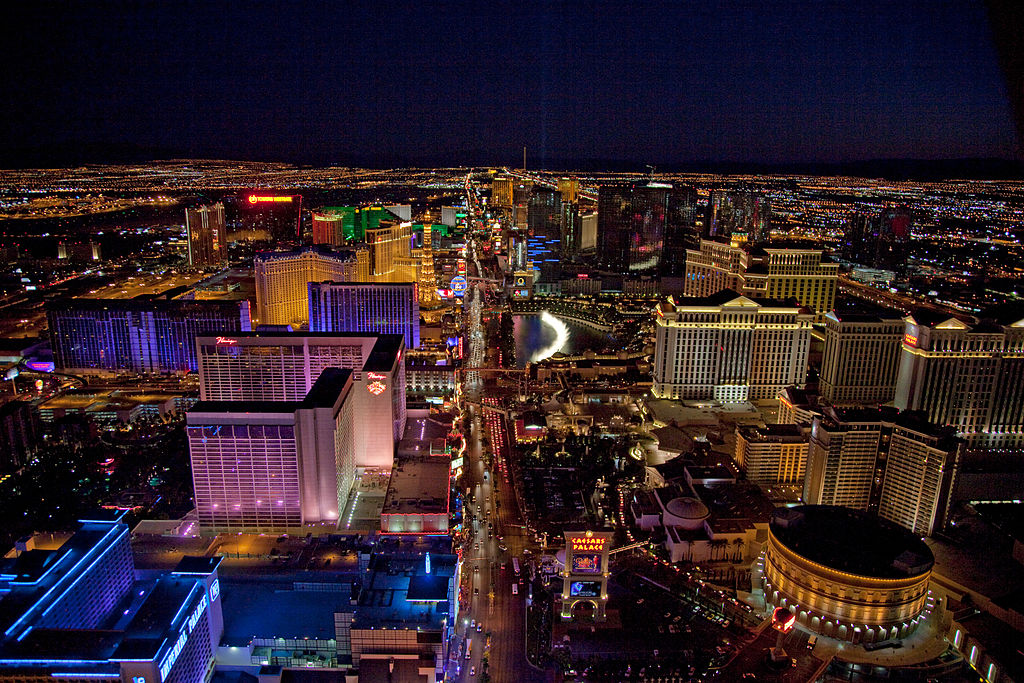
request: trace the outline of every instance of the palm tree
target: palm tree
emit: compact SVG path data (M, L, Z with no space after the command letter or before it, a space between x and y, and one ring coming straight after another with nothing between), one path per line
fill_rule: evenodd
M732 540L732 544L734 549L733 558L733 562L738 562L742 559L743 555L743 547L745 544L744 538L738 537Z

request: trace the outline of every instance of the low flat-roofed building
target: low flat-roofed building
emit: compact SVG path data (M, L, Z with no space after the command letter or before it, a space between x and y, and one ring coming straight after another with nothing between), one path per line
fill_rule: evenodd
M386 672L389 659L415 660L418 679L426 683L438 680L444 672L445 644L456 623L458 606L459 578L461 563L451 551L450 541L446 538L433 541L421 538L392 547L382 540L380 551L372 556L363 579L350 631L353 665L359 668L361 680L383 680L364 677L364 666L367 675L379 671L382 661Z
M446 534L448 529L451 459L447 457L419 455L396 459L392 472L381 514L381 532L392 534Z
M664 544L672 562L685 562L697 564L724 562L749 564L759 552L767 533L767 527L773 507L757 486L747 482L736 482L726 468L684 465L685 476L653 490L636 492L630 504L630 510L637 525L646 530L663 527L666 535Z

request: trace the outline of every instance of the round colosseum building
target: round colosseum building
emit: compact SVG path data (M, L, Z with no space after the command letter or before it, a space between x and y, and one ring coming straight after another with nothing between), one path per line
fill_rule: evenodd
M934 560L931 551L921 539L903 528L870 514L837 506L800 506L776 510L771 521L763 558L763 587L768 610L783 606L795 614L800 627L826 636L856 643L869 643L904 637L916 628L927 598L929 577Z

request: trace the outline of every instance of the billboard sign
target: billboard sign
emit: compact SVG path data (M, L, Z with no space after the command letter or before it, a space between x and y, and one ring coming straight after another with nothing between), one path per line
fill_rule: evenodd
M572 557L572 565L571 570L574 574L578 573L597 574L601 573L601 554L597 553L585 553L583 554L574 554Z

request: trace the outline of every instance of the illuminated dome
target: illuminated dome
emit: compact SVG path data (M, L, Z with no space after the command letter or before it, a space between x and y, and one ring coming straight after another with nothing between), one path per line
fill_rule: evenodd
M693 530L701 528L704 522L710 514L707 506L699 500L693 497L684 496L673 499L666 505L664 524L668 526L675 526Z

